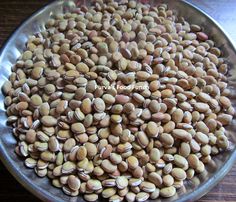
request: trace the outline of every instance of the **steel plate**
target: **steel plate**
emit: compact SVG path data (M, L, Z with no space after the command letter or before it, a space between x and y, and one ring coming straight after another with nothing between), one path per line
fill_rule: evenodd
M80 197L70 197L66 195L59 189L53 187L47 178L39 178L31 169L26 169L21 158L20 158L14 153L14 149L16 142L11 132L11 128L6 125L6 118L4 104L4 97L1 91L0 93L0 156L3 163L15 178L27 189L42 200L59 202L66 201L85 201ZM24 49L28 36L45 29L44 22L51 16L56 13L66 12L75 6L75 3L81 5L89 2L84 1L66 1L58 0L49 4L34 14L27 20L16 30L5 44L0 53L0 87L2 86L5 80L7 80L11 72L11 67L16 61L20 54ZM235 108L236 104L236 65L236 51L230 39L213 19L203 12L185 1L171 1L173 0L160 1L150 0L149 3L154 6L161 2L168 3L169 7L175 10L178 15L186 18L189 22L197 24L203 27L205 32L209 34L210 38L214 40L217 46L221 49L226 60L230 67L230 72L228 76L229 84L232 91L231 99ZM235 134L236 128L236 122L235 119L229 127L227 127L228 135L232 143L231 150L216 156L215 161L211 165L207 166L207 171L196 177L192 181L188 181L183 188L181 188L175 196L169 199L155 200L156 201L192 201L196 200L204 195L224 177L231 168L236 159L236 147L235 149L236 138Z

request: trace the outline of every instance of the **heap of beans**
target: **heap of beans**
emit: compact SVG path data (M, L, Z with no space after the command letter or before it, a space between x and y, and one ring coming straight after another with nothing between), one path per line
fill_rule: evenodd
M13 133L18 142L15 149L16 153L24 158L26 167L33 169L38 176L50 178L54 186L62 189L67 195L76 196L82 193L86 201L96 201L99 195L112 201L144 201L149 198L168 197L175 195L177 189L182 187L185 179L192 179L194 175L203 172L206 164L210 162L213 156L227 149L229 144L224 127L230 123L235 113L228 96L231 92L227 88L227 67L220 51L198 25L190 24L182 18L178 18L166 5L152 6L131 1L123 0L118 3L111 0L96 0L91 7L82 6L68 13L56 15L46 23L46 30L28 38L25 51L12 68L12 73L3 86L8 123L13 126Z

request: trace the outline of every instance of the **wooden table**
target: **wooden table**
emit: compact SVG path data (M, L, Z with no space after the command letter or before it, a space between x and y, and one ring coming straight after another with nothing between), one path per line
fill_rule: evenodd
M0 0L0 47L15 28L25 19L38 9L49 2L49 0ZM236 23L236 16L233 12L233 8L236 9L236 5L235 0L188 0L194 3L201 8L211 15L212 17L218 21L234 40L236 44ZM20 201L29 202L33 201L35 202L40 201L26 190L12 177L0 162L0 202L7 202ZM205 196L198 202L206 202L221 201L236 202L236 164L225 178L212 190Z

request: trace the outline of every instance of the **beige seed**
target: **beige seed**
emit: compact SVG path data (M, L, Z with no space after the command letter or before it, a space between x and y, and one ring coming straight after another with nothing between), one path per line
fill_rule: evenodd
M51 116L43 116L41 119L42 124L45 126L49 127L57 125L57 119Z
M105 198L109 198L114 195L115 195L116 191L116 189L114 188L106 188L108 189L104 189L102 192L102 197Z
M144 132L138 132L137 135L137 140L141 147L143 147L143 148L147 147L147 146L149 142L148 138Z
M92 143L86 142L88 143L84 143L86 144L84 145L87 151L87 156L91 158L95 156L97 153L97 147Z
M53 137L50 137L48 142L48 146L50 150L50 151L55 152L59 151L60 147L59 143L56 137L55 136L51 136Z
M209 140L208 136L205 134L201 132L197 132L195 136L196 141L202 144L208 144Z
M233 115L225 114L219 114L217 118L217 119L221 124L222 122L223 127L225 125L227 125L231 122L233 117L231 116Z
M227 149L229 146L229 142L227 137L223 135L222 135L217 138L217 142L216 142L219 147L223 149Z
M86 115L91 113L92 111L92 103L90 99L88 98L87 98L83 100L81 104L81 108L80 108L83 113L86 114Z
M9 95L8 94L12 87L12 83L9 81L5 81L2 87L2 90L5 95Z
M130 158L129 156L127 160L128 166L130 169L134 169L138 167L139 165L138 159L134 156L130 156Z
M67 181L69 188L75 191L79 189L80 188L80 184L81 184L79 179L73 175L71 175L68 177L68 181Z
M75 134L80 134L85 133L85 129L83 124L79 123L75 123L71 125L71 128L72 132L77 133Z
M108 160L107 161L106 159L102 161L101 165L104 170L108 173L112 173L116 171L117 167L117 166L113 164Z
M39 108L39 112L41 116L45 116L49 115L50 109L50 107L48 103L42 103Z
M129 100L130 98L128 96L122 95L118 95L114 98L116 99L116 103L121 104L126 104Z
M209 110L209 105L204 103L198 102L199 103L195 103L194 107L196 111L201 112L199 113L203 113Z
M161 176L156 172L153 172L149 174L148 179L150 181L156 185L158 187L160 187L163 181Z
M104 94L102 98L106 104L110 105L115 103L115 99L112 95L108 94Z
M152 148L154 149L151 149L150 154L150 158L151 162L157 163L160 159L160 153L159 149L156 148Z
M42 104L42 100L40 96L38 95L35 95L31 96L31 104L33 107L37 107L41 105Z
M102 188L102 185L100 181L98 180L91 179L87 181L86 185L89 190L93 190L94 191L98 190Z
M98 195L96 194L85 194L84 197L85 200L91 202L99 200L98 199Z
M135 200L136 195L132 192L128 192L125 196L125 198L127 201L128 202L134 202Z
M210 95L209 95L206 93L200 92L198 96L198 97L202 102L206 102L206 103L210 101L211 98Z
M176 179L178 180L182 180L186 179L186 174L184 170L180 168L173 168L173 170L171 172L172 176Z
M174 183L174 178L170 175L165 175L163 178L163 184L168 187L172 186Z
M126 177L122 176L118 176L116 179L116 184L118 189L123 189L127 187L128 185L128 181Z
M182 122L184 115L182 110L181 109L177 109L173 112L172 116L172 120L176 123L178 123Z
M151 121L151 122L148 123L146 128L146 132L149 137L156 137L158 134L158 128L156 124L156 123Z
M167 197L165 198L171 197L175 195L176 191L175 187L171 186L170 187L166 187L161 189L160 191L160 195L163 197Z
M136 200L137 202L141 202L145 201L149 198L149 194L145 192L139 192L136 196Z
M166 133L162 133L161 135L160 133L160 139L162 143L163 144L167 146L172 146L174 143L174 139L170 134Z
M188 161L183 157L181 155L175 154L174 157L174 162L178 167L183 168L187 167L188 165Z
M187 159L188 159L189 166L194 169L196 169L197 168L199 164L199 160L197 156L194 154L190 154Z
M150 193L154 191L155 191L156 188L154 184L150 182L144 181L140 184L140 186L141 190L146 191L144 192Z
M174 137L180 139L184 141L190 141L192 138L191 134L185 131L186 130L178 129L174 129L172 133Z
M105 108L105 104L103 100L100 98L96 98L94 101L93 106L94 104L94 108L96 111L102 113L100 112L104 112Z

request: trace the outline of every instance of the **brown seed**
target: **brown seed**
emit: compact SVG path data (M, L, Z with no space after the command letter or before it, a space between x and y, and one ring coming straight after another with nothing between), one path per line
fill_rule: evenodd
M203 32L197 32L197 36L199 40L204 41L208 40L208 36Z
M128 96L122 95L118 95L114 98L116 99L116 103L121 104L126 104L129 100L130 98Z

